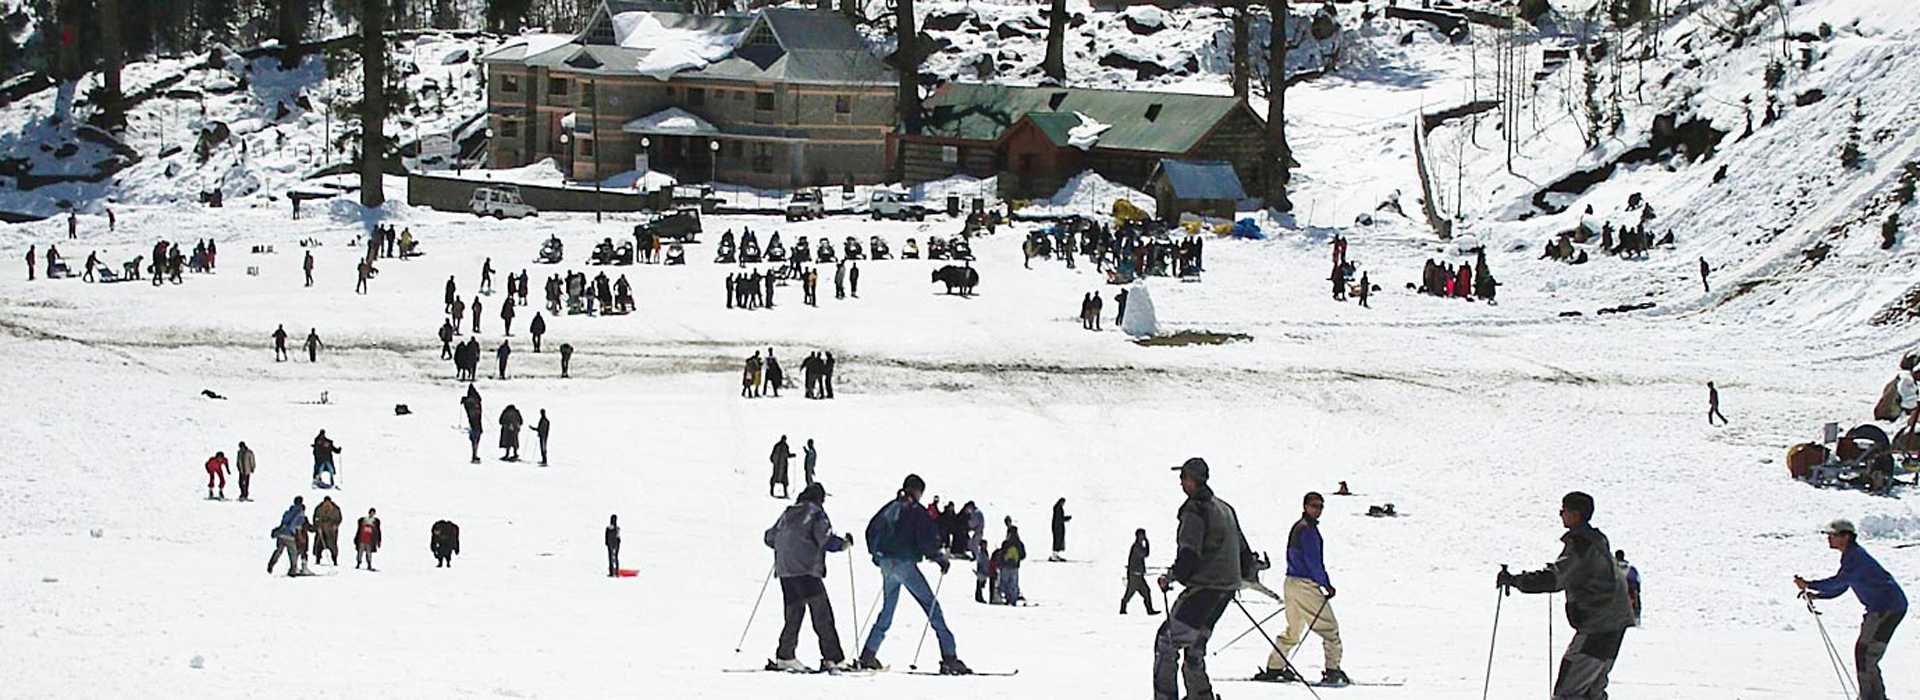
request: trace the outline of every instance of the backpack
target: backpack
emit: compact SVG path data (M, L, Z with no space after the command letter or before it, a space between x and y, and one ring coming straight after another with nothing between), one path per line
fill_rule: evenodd
M869 552L876 561L897 549L899 521L903 501L895 499L881 508L870 520L865 532L865 536Z

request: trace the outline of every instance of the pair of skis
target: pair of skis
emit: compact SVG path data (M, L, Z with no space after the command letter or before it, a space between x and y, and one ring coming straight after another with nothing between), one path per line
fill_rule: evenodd
M801 670L786 670L759 668L729 668L722 671L728 673L785 673L799 675L820 675L862 677L868 677L890 671L887 669L853 669L842 671L830 671L812 668ZM968 675L986 677L1010 677L1018 674L1018 669L1005 672L989 671L974 671L969 674L945 674L932 670L912 670L905 672L906 675L929 676L946 676L963 677Z

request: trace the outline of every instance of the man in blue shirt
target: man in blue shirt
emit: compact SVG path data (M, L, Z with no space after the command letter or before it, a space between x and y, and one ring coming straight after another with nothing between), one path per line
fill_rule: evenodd
M1324 497L1316 492L1308 492L1303 500L1303 514L1290 531L1286 553L1287 570L1283 591L1287 623L1286 631L1277 639L1277 648L1270 653L1266 668L1255 675L1256 680L1286 682L1300 680L1279 650L1294 648L1302 639L1307 628L1322 638L1325 664L1321 685L1343 685L1351 681L1339 666L1343 650L1336 618L1328 603L1336 592L1326 571L1323 558L1323 541L1318 529L1319 519L1324 510Z
M1907 611L1908 602L1900 586L1884 568L1856 542L1857 533L1851 521L1838 518L1824 530L1830 548L1842 551L1840 569L1833 577L1811 581L1795 575L1794 582L1809 599L1829 599L1837 597L1851 589L1866 610L1854 651L1860 700L1886 700L1886 691L1879 667L1892 635Z

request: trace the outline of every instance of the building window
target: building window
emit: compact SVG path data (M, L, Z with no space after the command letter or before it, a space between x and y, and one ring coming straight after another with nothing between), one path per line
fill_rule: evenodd
M687 93L687 105L697 107L704 106L706 102L706 91L702 88L688 88Z
M590 158L595 156L596 146L597 139L579 139L580 149L579 156Z
M503 138L516 138L519 136L520 126L519 121L509 120L502 120L499 135Z
M755 172L762 173L772 173L772 150L769 144L765 143L757 143L755 146L755 153L753 159L753 168Z
M519 93L519 76L514 74L503 74L501 82L501 91L504 93Z
M949 164L953 164L959 162L959 148L955 146L941 146L941 162Z
M762 111L771 111L775 109L774 93L770 92L756 92L756 109Z
M581 84L581 99L584 104L594 104L596 93L596 85L592 82L586 82Z
M835 112L838 114L850 114L852 111L852 96L848 95L836 95L835 100Z
M564 78L551 78L549 81L549 87L548 94L551 96L565 96L568 92L568 80Z

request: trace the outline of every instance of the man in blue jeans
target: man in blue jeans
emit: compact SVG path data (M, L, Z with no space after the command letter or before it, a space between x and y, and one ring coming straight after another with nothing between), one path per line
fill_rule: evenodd
M879 670L885 668L875 656L890 626L902 586L925 611L936 636L941 653L939 673L943 675L967 675L973 672L957 657L954 637L947 626L935 595L917 566L923 558L933 560L945 576L950 565L941 547L938 529L920 499L926 487L920 476L909 474L895 498L872 517L866 531L868 547L883 576L882 606L857 661L858 668Z

